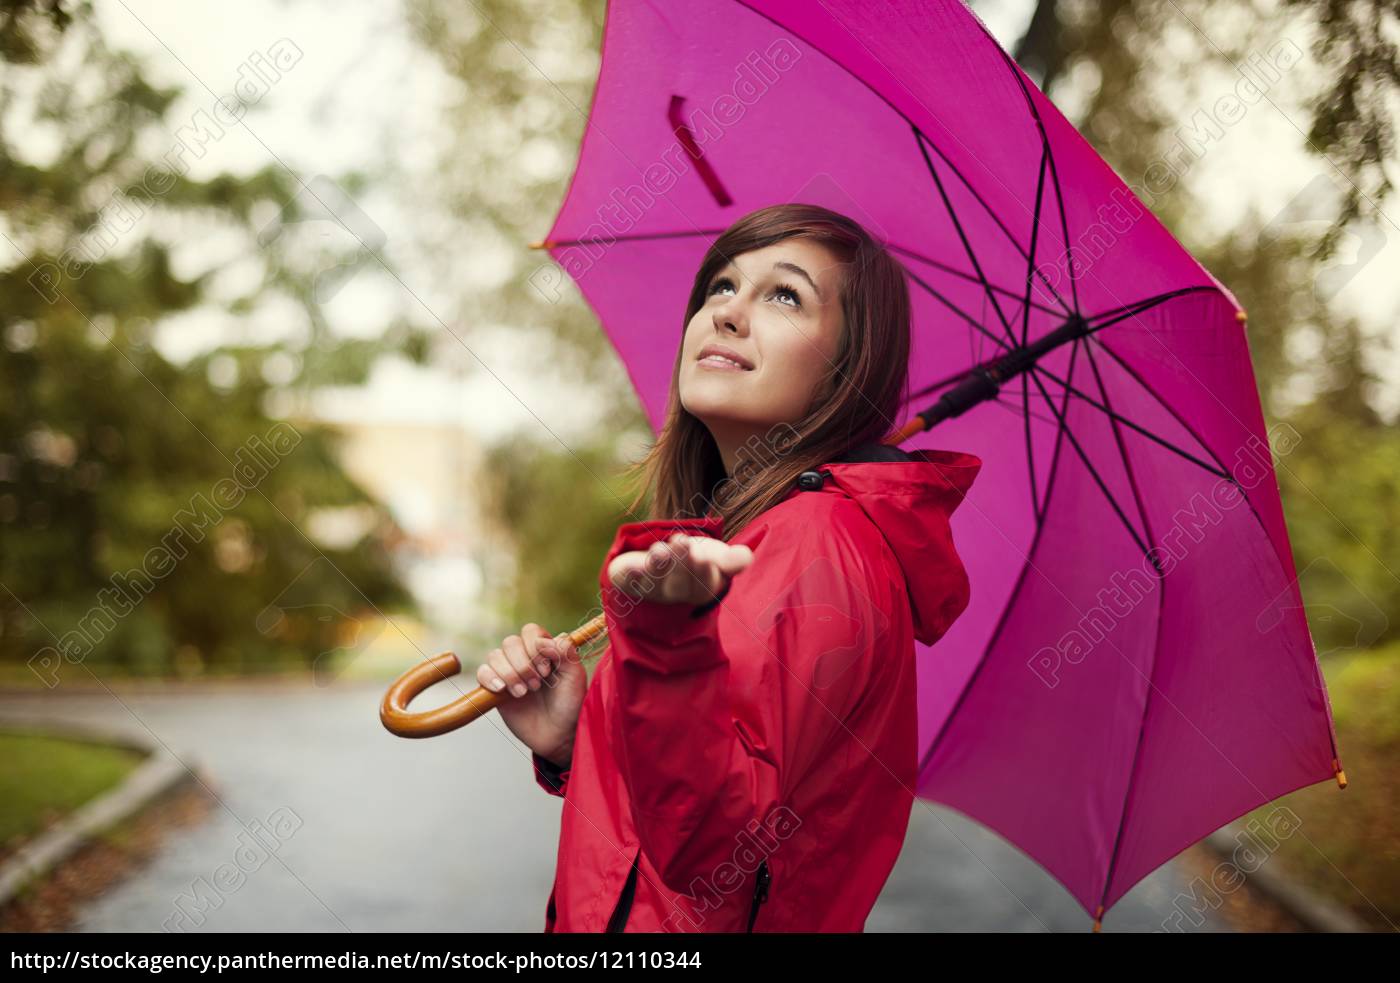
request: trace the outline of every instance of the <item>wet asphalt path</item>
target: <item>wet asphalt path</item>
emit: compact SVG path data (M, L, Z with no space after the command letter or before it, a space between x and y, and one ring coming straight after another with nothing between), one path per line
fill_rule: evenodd
M0 724L63 720L151 734L193 765L217 799L207 823L170 834L159 857L82 910L76 930L161 932L167 924L214 932L326 931L359 932L540 931L552 879L562 803L534 785L528 754L493 715L452 734L420 742L387 735L376 719L382 684L330 686L249 685L181 692L23 696L0 696ZM900 860L866 926L867 931L1088 931L1090 920L1059 885L1023 855L975 823L933 803L919 803ZM1187 882L1170 864L1140 884L1108 914L1105 931L1151 931L1160 928ZM261 824L265 851L242 854L250 872L239 881L219 880ZM173 921L180 900L202 880L208 909ZM1229 930L1213 913L1196 931Z

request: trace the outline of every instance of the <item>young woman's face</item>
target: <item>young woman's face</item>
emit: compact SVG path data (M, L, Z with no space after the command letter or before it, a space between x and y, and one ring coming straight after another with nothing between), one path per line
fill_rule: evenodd
M794 423L806 413L816 387L833 366L844 326L840 292L843 288L844 265L827 247L806 238L793 238L733 257L706 286L705 301L685 328L678 385L682 406L707 425L728 460L727 449L782 422ZM715 349L725 350L743 366L712 357Z

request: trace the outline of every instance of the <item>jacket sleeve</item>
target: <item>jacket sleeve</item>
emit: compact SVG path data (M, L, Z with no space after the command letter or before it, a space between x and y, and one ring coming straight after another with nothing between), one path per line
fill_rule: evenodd
M720 519L635 522L620 528L599 576L617 680L617 706L608 723L641 845L666 886L681 892L734 856L739 834L754 821L764 823L823 762L859 701L883 696L869 686L879 644L889 622L891 571L875 553L888 548L871 526L877 545L849 521L771 528L754 550L754 562L730 580L725 597L697 608L636 599L613 587L605 576L608 564L620 552L643 548L677 530L718 535Z
M531 752L535 780L539 786L549 793L563 798L571 769L561 769L554 763L536 753Z

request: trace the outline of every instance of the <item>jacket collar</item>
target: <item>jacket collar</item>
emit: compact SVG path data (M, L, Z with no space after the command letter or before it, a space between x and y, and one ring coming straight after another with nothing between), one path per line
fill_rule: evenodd
M912 451L871 449L867 445L819 468L826 478L813 492L795 488L792 494L843 494L856 501L888 542L905 575L913 610L915 635L922 642L929 645L946 631L969 601L967 578L952 542L950 519L967 495L983 464L974 454L950 450L922 449Z

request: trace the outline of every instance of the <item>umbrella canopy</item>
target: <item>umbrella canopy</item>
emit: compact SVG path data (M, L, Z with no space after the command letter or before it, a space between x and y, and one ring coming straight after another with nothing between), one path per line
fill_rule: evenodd
M992 828L1049 870L1090 914L1099 915L1153 869L1242 813L1295 789L1339 774L1331 712L1304 615L1239 304L1165 229L962 4L699 0L680 6L611 0L600 74L576 172L544 248L577 283L620 353L654 427L660 427L690 284L708 242L737 218L756 208L787 201L818 204L854 217L895 252L909 271L914 311L910 414L980 378L975 370L1042 344L1032 367L1004 382L999 392L905 444L973 452L984 460L982 476L952 524L973 585L970 607L938 646L919 658L920 796L950 806Z

